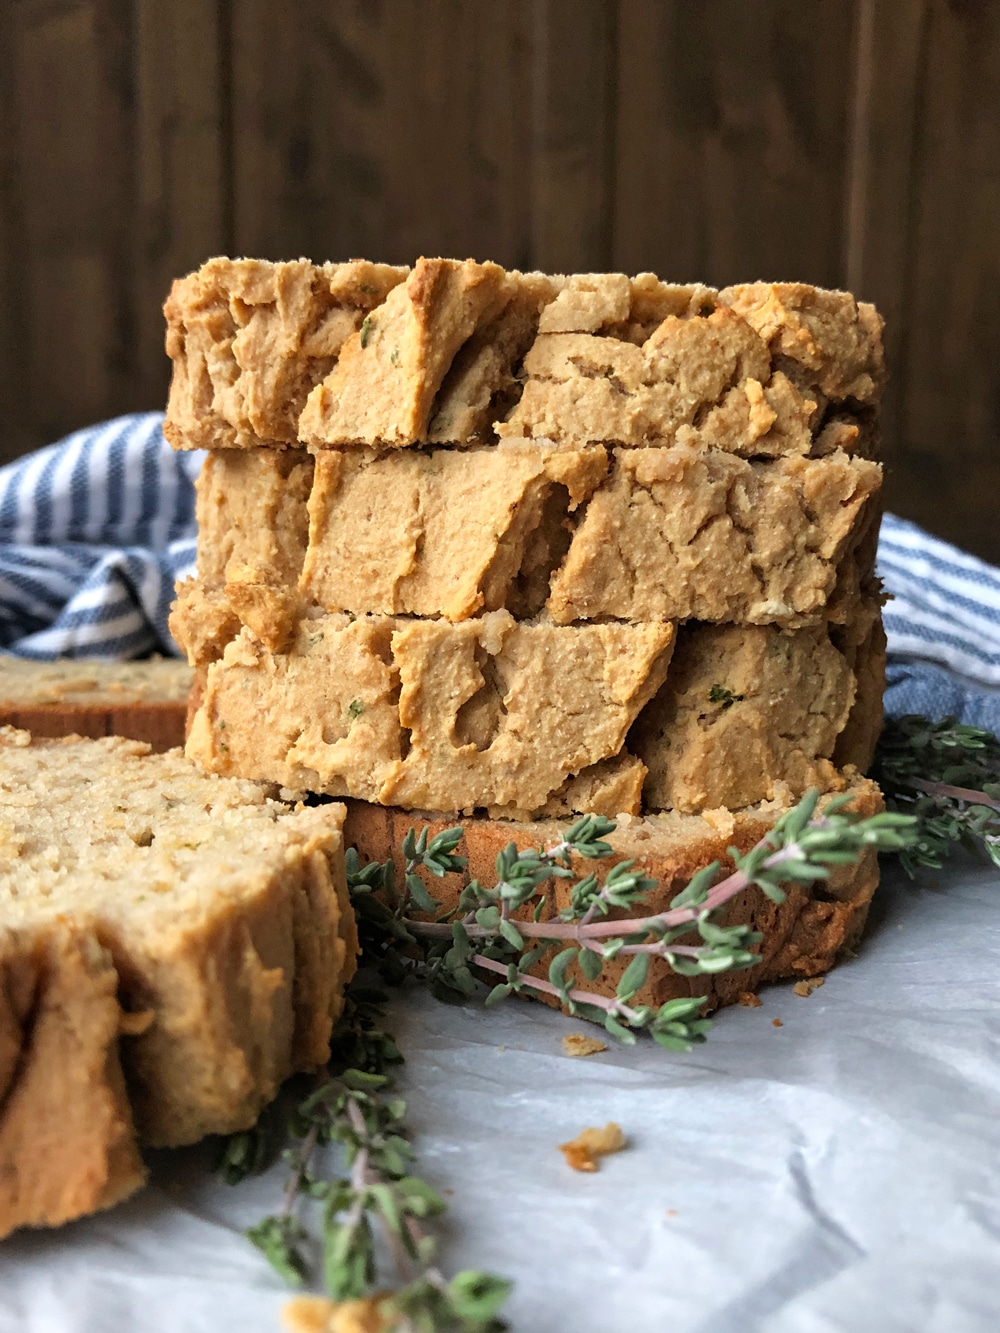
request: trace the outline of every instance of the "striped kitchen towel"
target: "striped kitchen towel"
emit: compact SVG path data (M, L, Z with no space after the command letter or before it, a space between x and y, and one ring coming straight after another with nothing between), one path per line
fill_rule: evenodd
M194 483L203 455L173 452L163 438L161 413L126 416L73 434L62 441L0 469L0 650L44 660L60 656L133 658L155 652L179 654L166 626L174 580L194 573L195 545ZM1000 571L935 538L914 525L887 514L879 544L879 572L893 598L884 609L890 656L887 708L891 713L918 712L937 717L952 713L1000 734Z
M886 709L890 714L917 713L934 718L950 715L1000 735L1000 570L927 533L916 525L888 514L883 519L878 550L878 572L892 598L884 609L889 655Z
M175 579L194 573L195 549L194 482L201 464L201 454L173 452L164 439L160 412L124 416L78 432L0 469L0 650L39 660L68 657L137 658L154 652L181 655L166 626Z

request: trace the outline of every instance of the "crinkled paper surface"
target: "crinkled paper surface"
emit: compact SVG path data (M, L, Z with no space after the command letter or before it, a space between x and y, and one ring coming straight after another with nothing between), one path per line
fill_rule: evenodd
M535 1005L447 1008L417 991L393 1009L395 1029L407 1057L405 1081L422 1174L445 1193L450 1205L442 1258L446 1268L488 1267L516 1278L509 1316L517 1333L749 1333L893 1333L1000 1329L1000 875L967 862L917 889L893 872L878 898L863 949L807 999L782 986L763 991L763 1008L726 1010L703 1048L677 1057L645 1044L576 1060L563 1055L560 1038L581 1027ZM231 1189L209 1174L205 1150L156 1155L153 1185L115 1211L50 1233L22 1234L0 1245L0 1333L221 1333L274 1333L286 1293L239 1231L278 1205L283 1169ZM571 1173L557 1147L582 1127L619 1121L630 1143L592 1176Z

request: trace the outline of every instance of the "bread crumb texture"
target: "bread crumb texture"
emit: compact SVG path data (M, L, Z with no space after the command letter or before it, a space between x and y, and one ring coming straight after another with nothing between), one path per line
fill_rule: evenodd
M604 1128L589 1127L583 1130L572 1140L559 1146L568 1164L573 1170L581 1172L594 1172L598 1170L598 1158L623 1150L627 1145L625 1136L620 1126L614 1122L608 1122Z
M202 774L177 751L154 756L144 744L118 738L35 741L25 732L1 728L0 744L0 1236L21 1225L51 1225L110 1204L136 1189L145 1176L136 1142L170 1146L249 1127L289 1073L322 1064L358 951L344 875L341 805L294 809L269 799L256 783Z
M824 985L826 979L822 976L799 980L792 988L795 995L800 997L807 998L816 990Z
M805 454L820 441L861 453L869 444L866 410L877 401L884 379L881 320L874 309L845 293L792 283L754 283L720 290L664 283L651 274L542 275L507 272L495 264L422 257L411 270L357 262L325 266L217 258L175 283L166 304L168 354L174 363L165 430L177 448L234 449L305 443L317 449L342 444L399 447L436 444L465 446L508 438L544 439L565 447L606 441L633 448L689 443L753 457Z
M378 1294L371 1297L337 1302L321 1296L298 1296L285 1303L281 1312L282 1327L289 1333L392 1333L392 1315L386 1308L386 1295Z
M275 782L292 791L312 791L407 808L489 813L514 820L591 813L614 817L654 810L708 811L720 833L728 827L727 811L817 786L824 791L843 784L839 768L867 766L881 720L879 678L884 662L881 640L844 643L878 618L878 607L860 607L847 627L821 626L783 632L775 627L611 622L568 625L516 621L506 609L461 622L336 613L305 616L285 652L274 652L247 628L202 672L186 753L210 772ZM856 683L862 679L873 688L860 696Z
M584 1057L603 1052L608 1049L607 1044L597 1038L581 1033L566 1034L562 1039L562 1048L565 1055L572 1057Z

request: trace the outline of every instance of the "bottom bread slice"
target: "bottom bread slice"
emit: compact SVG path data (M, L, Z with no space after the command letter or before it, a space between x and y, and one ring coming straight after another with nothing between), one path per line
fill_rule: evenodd
M855 864L834 867L829 879L805 886L785 885L786 901L776 905L757 888L746 889L728 902L721 919L727 924L747 922L764 937L756 948L762 961L752 968L708 976L684 977L672 972L663 960L652 958L647 983L634 999L636 1004L660 1005L679 996L705 995L709 1009L733 1002L762 983L795 976L811 977L829 970L841 952L854 946L861 934L879 877L877 856L869 851ZM593 869L601 880L613 864L629 859L658 883L642 909L644 915L660 912L701 867L718 859L724 872L732 868L729 847L745 852L767 834L793 802L780 798L734 812L722 809L695 816L671 812L619 818L616 830L607 837L614 855L606 860L581 862L580 876ZM402 840L409 829L437 831L460 823L466 832L459 853L469 858L466 872L426 881L445 911L454 907L463 886L473 877L490 886L496 882L496 855L512 841L520 848L552 846L563 838L572 821L551 820L526 823L415 812L348 801L344 841L357 849L362 862L394 860L397 884L403 880ZM848 770L845 776L850 809L866 818L884 808L878 786ZM577 978L582 987L612 996L628 959L608 964L597 983ZM549 881L546 917L569 905L567 880ZM533 970L544 976L548 958Z
M149 743L153 750L161 752L184 744L186 709L194 672L185 662L170 658L128 662L80 659L41 662L0 656L0 725L8 725L31 732L36 738L78 735L93 738L114 734Z
M270 799L252 782L201 775L178 751L152 756L147 745L118 738L35 741L26 733L3 727L0 731L0 1236L21 1225L51 1225L110 1204L134 1190L145 1177L137 1144L177 1145L249 1127L289 1073L325 1063L333 1025L356 962L357 939L344 876L341 805L293 809Z

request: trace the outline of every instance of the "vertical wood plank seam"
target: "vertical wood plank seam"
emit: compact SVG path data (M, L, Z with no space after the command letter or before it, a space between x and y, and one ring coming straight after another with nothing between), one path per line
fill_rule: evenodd
M0 353L11 358L0 373L0 389L9 389L10 396L0 407L0 422L4 430L4 438L0 440L0 463L17 454L12 447L12 436L19 445L28 436L31 424L25 389L29 381L25 339L15 334L17 312L25 312L27 302L24 257L26 246L22 201L23 162L18 151L19 129L14 85L18 76L13 0L0 0L0 10L5 38L0 44L0 200L3 215L0 233L5 249L0 255L0 318L7 322L6 334L0 341Z
M234 128L233 0L216 0L218 106L219 110L219 141L218 168L221 174L220 188L222 237L223 253L235 257L236 243L236 186Z
M619 0L607 0L608 6L606 17L606 67L604 73L604 134L602 170L603 179L601 228L600 232L601 266L606 270L611 270L614 252L615 196L617 173L617 115L619 95L618 82L620 69L619 54Z
M900 334L896 366L888 368L898 383L896 399L898 405L895 435L897 447L908 448L910 411L907 383L909 377L910 339L908 334L913 297L913 283L920 218L920 187L925 159L927 120L927 97L928 71L931 54L932 0L925 0L921 11L913 121L908 179L909 192L903 224L904 282L899 312Z
M847 290L859 293L863 285L866 253L865 249L872 134L871 110L874 72L874 7L877 0L857 0L852 46L854 77L850 94L842 265L843 282Z

